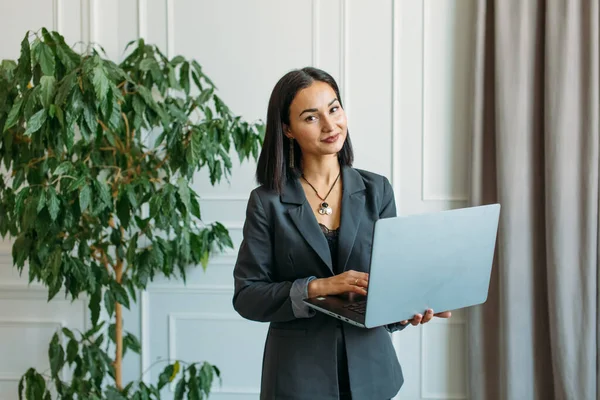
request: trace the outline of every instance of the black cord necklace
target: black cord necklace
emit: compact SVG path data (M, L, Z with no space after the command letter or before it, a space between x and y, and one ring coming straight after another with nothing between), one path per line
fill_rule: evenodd
M336 178L328 192L324 198L320 196L318 192L314 186L305 178L304 174L302 174L302 177L307 183L314 191L318 198L322 201L318 210L319 214L324 215L331 215L333 210L332 209L326 201L327 198L331 192L338 180L341 174L341 170L340 172Z

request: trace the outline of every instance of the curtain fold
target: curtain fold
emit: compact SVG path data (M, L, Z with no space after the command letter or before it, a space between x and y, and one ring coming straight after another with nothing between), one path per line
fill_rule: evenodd
M483 305L469 310L469 386L471 399L578 399L598 399L598 322L599 136L599 0L574 1L534 0L477 1L474 101L471 172L471 205L500 202L502 206L497 248L488 301Z

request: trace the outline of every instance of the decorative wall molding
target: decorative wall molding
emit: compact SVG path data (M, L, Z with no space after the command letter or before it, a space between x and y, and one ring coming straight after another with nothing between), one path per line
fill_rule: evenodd
M167 47L167 51L166 53L168 58L171 59L174 57L175 45L175 28L174 30L175 22L175 0L166 0L166 8L165 12L166 18L166 25Z
M187 285L179 284L170 284L164 283L162 284L157 284L149 285L146 292L149 294L156 293L181 294L206 294L229 295L233 294L234 291L232 285L203 284L191 284Z
M319 55L320 45L319 47L320 31L319 27L320 19L320 0L312 0L312 18L311 22L312 26L312 52L311 56L312 60L311 63L313 67L319 67Z
M147 29L148 7L147 0L138 0L137 5L138 11L137 9L138 38L142 38L147 39Z
M399 114L400 116L400 95L401 87L399 75L400 61L401 54L400 50L401 36L401 28L400 24L401 18L401 7L396 0L392 0L392 10L391 14L392 18L392 76L391 123L392 130L391 137L391 164L390 181L395 193L399 193L401 184L400 163L399 161L401 148L399 139L401 134ZM400 209L399 202L399 196L395 196L397 209Z
M421 84L421 118L422 122L421 141L421 201L426 202L453 202L462 204L468 202L468 193L454 194L435 194L429 193L426 181L426 171L428 167L427 160L427 147L428 127L426 112L427 91L425 90L427 85L427 66L429 63L426 55L427 35L428 29L432 29L428 25L426 17L429 8L433 6L430 0L423 0L421 3L421 36L420 36L422 51L422 57L421 61L422 65Z
M150 325L149 294L147 290L140 293L139 300L140 298L140 341L141 345L140 358L140 365L142 373L142 381L147 384L151 384L151 379L150 368L151 364L150 357Z
M47 327L54 328L58 330L67 326L66 321L62 320L58 320L38 318L32 318L6 319L0 318L0 329L8 327L27 327L40 328ZM0 374L0 382L19 382L22 376L23 375L4 374ZM60 373L62 380L66 382L65 369L63 368ZM62 339L63 333L59 331L59 335Z
M339 73L341 85L340 92L341 90L344 104L344 108L347 114L350 114L349 87L348 79L349 75L348 70L349 61L348 63L349 53L348 49L349 45L349 2L346 0L340 0L340 13L341 17L340 28L340 75Z
M174 312L168 314L168 359L173 360L177 359L175 340L177 333L177 321L181 320L204 321L229 321L244 322L245 320L237 314L227 313L204 313ZM220 387L216 386L211 390L211 394L239 394L260 395L260 388L244 387ZM171 391L174 391L177 381L173 381L171 384Z
M456 318L453 317L446 320L433 320L428 323L428 326L421 326L420 335L421 345L420 352L421 374L421 400L467 400L468 398L467 393L434 393L430 392L427 386L427 366L426 357L429 346L425 346L426 336L426 331L429 326L461 326L465 331L467 323L462 314ZM465 389L467 388L466 375L466 370L463 376Z
M61 20L60 19L60 11L62 8L62 1L60 0L52 0L52 7L53 11L52 20L52 30L62 32L62 27L60 24Z
M246 202L250 199L248 195L200 195L199 198L200 203L205 202L220 202L227 201Z

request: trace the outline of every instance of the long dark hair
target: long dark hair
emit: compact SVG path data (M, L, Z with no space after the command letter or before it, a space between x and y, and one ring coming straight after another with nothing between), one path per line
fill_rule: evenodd
M256 178L258 183L280 193L286 179L294 179L300 176L301 172L300 166L301 150L297 144L293 143L295 164L294 168L289 167L289 152L290 140L284 133L284 125L289 126L290 122L289 108L294 98L299 91L310 86L314 81L320 81L329 84L335 92L342 108L343 107L337 83L331 75L319 69L311 67L306 67L301 69L288 72L279 80L272 91L268 106L265 137L257 165ZM354 157L349 134L347 134L344 144L338 155L338 159L341 166L352 166Z

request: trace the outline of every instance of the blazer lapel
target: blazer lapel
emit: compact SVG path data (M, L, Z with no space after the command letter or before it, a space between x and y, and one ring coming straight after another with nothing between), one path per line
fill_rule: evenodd
M365 199L365 192L366 188L362 179L359 173L350 167L344 167L342 171L343 191L342 196L341 217L338 248L338 262L340 270L345 271L347 262L354 243L361 219L364 211Z
M327 241L319 226L313 211L312 211L301 186L297 179L293 180L288 180L280 197L281 201L285 203L295 204L298 206L288 209L288 213L299 231L306 241L328 267L333 272L331 255Z

